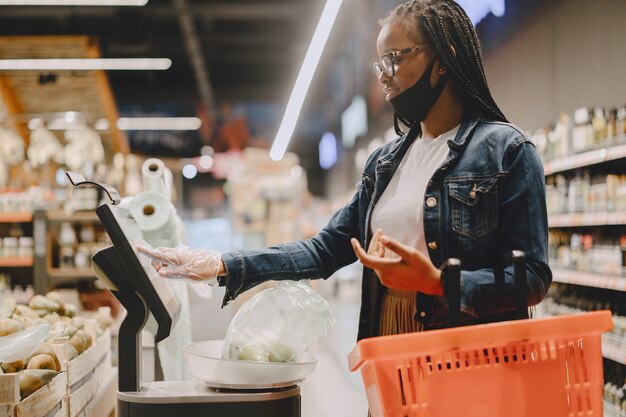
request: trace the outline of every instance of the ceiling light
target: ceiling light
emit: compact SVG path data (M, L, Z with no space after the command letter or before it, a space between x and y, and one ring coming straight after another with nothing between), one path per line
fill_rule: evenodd
M202 123L201 119L196 117L138 117L134 118L118 118L117 125L118 129L123 130L197 130L201 127Z
M171 67L172 61L167 58L61 58L57 59L0 59L0 70L106 70L165 70Z
M188 179L192 179L196 177L197 173L197 168L194 166L196 165L188 164L183 167L182 171L182 175L186 178Z
M104 131L108 130L110 126L109 122L106 118L102 118L97 120L94 126L96 130L100 131Z
M306 54L288 102L284 116L270 151L270 156L273 160L277 161L283 158L292 135L313 76L320 59L322 52L331 30L339 10L342 0L327 0L321 15L320 20L316 28Z
M76 120L76 113L70 111L65 113L64 119L66 122L71 124L72 123Z
M0 6L76 6L143 6L147 4L148 0L0 0Z
M51 131L62 131L74 129L77 129L84 126L84 123L76 121L69 122L64 119L59 118L51 120L47 123L46 128Z
M338 159L337 150L337 140L334 134L330 132L326 132L322 137L318 146L319 152L319 164L322 169L327 170L336 164Z
M210 170L213 165L214 162L212 157L208 155L202 155L201 157L200 155L198 162L201 168L205 170Z
M34 130L38 128L43 126L44 124L43 120L40 118L34 118L29 120L27 125L30 130Z

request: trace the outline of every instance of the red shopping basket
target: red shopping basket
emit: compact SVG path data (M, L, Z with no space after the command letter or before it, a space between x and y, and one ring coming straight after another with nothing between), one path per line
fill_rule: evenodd
M583 314L530 320L520 320L390 336L377 337L361 340L348 356L351 371L361 370L372 417L583 417L602 417L602 397L603 375L601 344L601 334L613 328L610 310Z

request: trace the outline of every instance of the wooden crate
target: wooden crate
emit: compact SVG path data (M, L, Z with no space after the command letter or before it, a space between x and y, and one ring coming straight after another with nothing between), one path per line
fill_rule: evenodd
M4 374L0 375L0 417L67 417L68 413L67 394L67 373L61 372L47 384L20 402L19 383L19 373Z
M107 375L102 378L100 383L98 392L96 394L76 417L115 417L117 410L117 396L118 378L117 368L111 368Z
M74 359L67 363L67 385L68 417L78 417L84 409L96 395L111 372L111 335L110 330L106 330L100 338L96 339L94 343L90 348Z
M111 363L111 333L107 330L96 340L91 347L71 361L67 362L63 360L63 342L57 341L51 344L62 363L63 372L59 373L54 379L24 400L20 402L19 383L19 373L0 374L0 417L94 417L98 415L89 412L98 404L92 402L106 382L108 389L106 399L98 408L105 409L106 403L110 402L111 374L113 370ZM116 395L114 394L112 408L116 408ZM114 378L115 385L114 392L116 393L117 377Z

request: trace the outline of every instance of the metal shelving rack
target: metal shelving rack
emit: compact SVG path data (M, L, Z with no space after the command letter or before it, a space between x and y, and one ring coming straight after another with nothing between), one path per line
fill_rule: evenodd
M546 176L550 176L592 166L620 160L626 158L626 137L622 135L616 139L617 145L588 151L549 161L544 163L544 172ZM626 226L626 212L592 212L590 213L554 213L548 215L548 224L550 229L588 227L612 227ZM626 278L618 272L611 274L565 269L553 266L553 282L626 292ZM602 347L603 357L626 366L626 338L607 333L602 336ZM617 406L605 401L604 406L604 416L609 417L626 417L625 413Z

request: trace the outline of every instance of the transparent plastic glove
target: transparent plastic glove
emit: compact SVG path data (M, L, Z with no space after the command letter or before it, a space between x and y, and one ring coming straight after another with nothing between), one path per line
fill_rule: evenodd
M217 285L217 277L220 267L221 259L221 255L219 251L214 251L189 247L184 245L180 245L174 248L162 247L153 248L145 242L135 244L136 250L152 259L151 265L161 277L172 279L187 279L195 281L206 281L210 285Z

